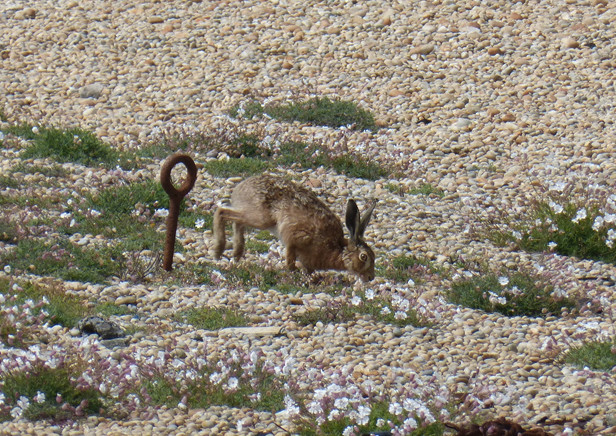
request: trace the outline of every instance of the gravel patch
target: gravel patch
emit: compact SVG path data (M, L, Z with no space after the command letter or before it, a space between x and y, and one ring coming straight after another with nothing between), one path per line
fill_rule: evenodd
M66 282L71 294L136 306L140 319L116 317L121 327L135 324L157 332L133 336L130 345L152 355L172 339L190 343L197 334L209 337L211 346L233 343L258 347L271 356L283 348L299 361L311 358L333 368L351 364L358 378L405 383L405 370L463 388L480 374L497 390L486 408L527 425L539 425L556 434L612 434L616 432L616 390L614 371L603 373L569 367L547 351L550 345L566 348L605 333L614 336L616 268L612 265L545 254L531 254L497 246L471 232L496 204L516 214L541 191L565 180L609 186L616 184L616 163L613 140L616 135L616 6L606 1L529 0L525 2L448 0L441 2L261 2L141 1L7 0L0 6L1 110L8 120L90 129L119 150L132 150L156 138L160 131L216 132L239 123L248 132L265 132L279 139L294 138L334 146L341 144L379 163L399 166L401 176L373 181L353 179L322 169L302 171L279 169L301 182L318 181L316 191L341 217L348 197L378 199L375 216L365 235L377 254L377 265L394 256L413 253L454 274L458 258L488 262L491 266L553 271L569 292L585 292L589 299L602 299L602 313L574 318L508 318L440 303L449 281L437 279L419 285L403 284L404 291L426 300L426 307L442 307L429 328L400 328L363 319L347 323L302 327L292 320L299 307L290 299L299 297L307 308L331 297L317 294L288 295L251 288L239 289L224 286L117 282L107 286ZM94 416L64 428L20 421L0 423L0 434L226 434L285 433L274 424L275 415L215 406L206 410L156 410L148 421L139 417L118 421ZM376 133L282 123L266 118L230 121L226 112L234 105L251 101L282 103L316 95L352 100L373 113L381 127ZM49 176L13 173L20 185L50 198L60 192L82 196L116 184L158 178L160 161L130 173L61 163L68 174L62 187L48 186ZM284 327L283 336L251 338L244 335L200 331L172 320L173 312L205 304L234 305L262 320L257 325ZM237 180L216 178L202 170L189 198L195 207L210 208L227 195ZM187 250L175 259L177 268L209 260L210 232L181 227L177 236ZM6 174L22 162L14 147L1 150L0 173ZM428 183L444 195L397 194L386 187L391 183L409 190ZM105 243L92 235L74 235L80 245ZM268 258L274 263L284 248L274 241ZM212 156L194 154L200 168ZM256 262L260 255L248 252L245 262ZM35 159L32 164L50 166L49 159ZM249 432L235 428L240 419ZM11 250L10 244L0 243L0 250ZM372 287L386 283L378 276Z

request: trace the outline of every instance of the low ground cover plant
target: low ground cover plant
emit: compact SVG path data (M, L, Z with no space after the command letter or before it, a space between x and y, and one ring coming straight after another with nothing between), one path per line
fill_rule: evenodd
M569 183L561 182L554 185L544 193L538 193L538 199L531 201L527 206L529 210L527 215L519 217L509 217L506 211L497 209L496 214L486 223L485 232L490 239L499 244L512 244L524 250L532 252L552 252L563 255L612 263L616 263L616 196L608 186L586 185L586 189L580 192L575 186L579 185L573 181Z
M581 368L588 368L592 370L603 371L610 371L616 368L616 338L591 341L579 346L574 346L565 353L563 359L565 363Z
M176 321L187 323L199 329L212 330L217 330L229 327L243 327L249 325L249 319L238 309L227 307L213 307L205 306L188 309L177 313L173 316Z
M110 166L118 163L119 155L110 145L103 142L92 132L79 128L62 129L53 127L40 127L27 124L8 126L3 132L31 141L21 156L25 158L41 158L50 157L60 162L69 162L80 163L87 166L98 165L105 165Z
M519 316L544 317L550 314L559 316L563 309L571 309L575 307L575 301L542 280L529 274L521 272L506 273L500 274L492 272L481 272L477 274L468 273L468 275L455 277L447 296L450 302L467 307L488 312L496 312L508 316Z
M19 240L15 249L0 256L0 264L7 265L17 271L26 271L40 275L46 275L69 280L97 283L103 283L110 277L119 273L116 258L123 255L112 247L104 247L100 249L84 248L64 238L59 239L55 241L51 241L33 237Z
M297 121L308 123L315 125L332 127L336 128L344 126L349 126L356 130L377 130L376 123L372 114L360 107L354 102L337 99L331 100L327 97L316 97L311 99L285 104L267 104L263 106L257 102L249 102L245 107L235 106L230 111L231 116L238 117L244 117L250 119L256 116L260 116L264 113L275 119L288 122Z

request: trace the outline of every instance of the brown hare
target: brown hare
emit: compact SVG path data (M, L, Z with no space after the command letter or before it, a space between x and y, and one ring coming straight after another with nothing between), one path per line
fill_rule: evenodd
M346 215L346 224L351 237L346 240L341 222L335 214L310 190L283 178L270 175L259 175L247 179L238 184L232 192L230 206L221 206L215 211L213 223L214 243L213 251L216 258L220 258L226 245L225 230L225 221L231 221L233 225L233 256L237 261L244 255L244 230L246 226L261 229L267 229L279 237L286 247L286 265L291 270L296 269L296 260L300 261L304 268L310 273L316 270L345 270L358 275L365 281L374 280L374 252L362 239L375 205L374 201L362 217L354 200L348 200Z

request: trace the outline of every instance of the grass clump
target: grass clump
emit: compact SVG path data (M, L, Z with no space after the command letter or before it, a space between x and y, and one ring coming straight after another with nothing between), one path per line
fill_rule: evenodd
M616 339L599 341L592 341L577 347L573 347L564 355L564 361L569 364L582 368L588 367L593 370L606 371L611 371L616 365Z
M410 280L416 281L423 275L433 272L433 269L428 260L419 258L413 255L398 255L398 256L382 261L384 262L377 267L377 275L399 283L406 282Z
M408 188L398 183L388 183L383 187L390 192L398 195L403 196L408 193L410 195L423 195L427 196L434 195L439 197L443 197L444 193L441 189L437 188L429 183L425 183L418 186L414 188Z
M487 312L496 312L508 316L544 317L550 314L560 316L562 309L571 309L575 307L575 302L567 297L557 295L553 287L544 283L538 278L519 272L515 272L509 276L492 273L481 274L466 278L462 278L454 281L448 293L449 302Z
M105 189L94 195L89 195L78 203L72 200L72 214L67 220L67 224L74 217L75 223L63 227L64 232L68 234L78 233L95 235L100 234L107 237L120 239L120 243L117 249L123 251L156 250L162 250L164 239L163 233L157 231L157 225L163 223L169 206L169 198L160 184L152 180L146 182L110 187ZM180 217L184 215L183 211L185 202L182 202Z
M0 262L17 270L30 272L35 274L53 276L66 280L97 283L105 283L109 277L118 274L118 263L115 259L122 255L112 249L106 248L98 250L81 247L65 239L54 241L46 241L34 238L27 238L19 241L15 250L0 257Z
M537 203L534 210L535 220L533 224L520 232L510 234L522 249L533 252L550 250L562 255L602 261L616 264L616 248L613 244L616 240L616 216L609 214L603 214L597 206L586 206L573 203L567 203L563 206L553 202Z
M212 330L217 330L229 327L243 327L248 325L249 321L241 311L226 307L199 307L177 313L174 317L176 321L188 323L199 329Z
M43 127L37 128L22 126L12 129L11 133L32 141L23 154L24 158L34 157L39 158L51 157L60 162L68 162L79 163L87 166L98 165L112 165L117 163L119 155L107 144L102 141L92 132L79 128L64 129Z
M275 370L263 357L262 352L238 348L230 350L222 350L217 359L200 359L193 361L184 360L178 369L177 359L169 357L160 365L141 368L145 378L142 393L146 400L155 405L166 405L174 408L180 403L192 408L206 408L216 405L225 405L231 407L249 407L257 410L278 411L284 407L284 380L276 374ZM187 372L191 374L190 380L185 377Z
M377 127L373 115L360 107L354 102L337 99L331 100L327 97L317 98L281 105L268 105L264 107L253 101L244 108L237 106L231 109L230 114L235 117L242 116L250 119L264 113L275 119L288 122L297 121L319 126L326 126L336 128L349 125L353 130L367 130L376 131Z
M244 286L256 287L264 291L266 291L275 287L279 281L283 272L263 267L263 266L252 264L244 264L242 265L233 265L226 269L220 271L226 279L233 283L240 284Z
M59 365L55 367L50 367L42 361L28 370L28 372L4 373L0 381L3 393L10 402L14 398L22 401L16 401L18 410L12 410L11 414L18 414L31 421L46 419L61 421L81 416L101 413L103 406L102 395L95 388L81 388L75 385L71 380L75 371L70 371L68 363Z
M270 167L269 163L261 159L250 157L244 158L230 158L226 160L211 160L204 163L204 170L216 177L225 177L240 176L247 177L253 175L260 174Z
M364 292L358 292L352 297L335 298L322 307L310 310L296 316L296 321L302 325L311 325L317 322L328 323L339 323L351 321L360 316L369 316L375 321L403 327L410 325L417 327L423 327L429 324L419 317L409 299L392 292L383 292L378 295L373 289L369 289Z
M275 162L280 165L297 165L303 168L316 168L322 166L328 168L332 168L340 174L344 174L350 177L361 178L369 180L376 180L389 174L388 170L373 162L366 160L362 157L353 153L345 152L346 153L336 155L325 149L316 145L310 145L300 142L289 142L281 145L279 154Z
M501 245L511 245L530 252L552 252L562 255L616 264L616 195L612 186L607 185L589 184L587 178L579 181L576 174L571 181L561 181L550 186L543 192L538 192L525 204L525 210L512 217L510 205L493 207L489 218L485 221L482 233L495 243Z
M27 282L19 285L16 289L17 303L23 303L27 300L40 301L44 302L41 307L34 311L34 315L43 310L47 315L51 325L55 324L70 328L75 327L80 320L92 313L83 300L76 296L66 293L65 289L60 285L40 286ZM0 293L9 292L9 285L7 281L0 281Z

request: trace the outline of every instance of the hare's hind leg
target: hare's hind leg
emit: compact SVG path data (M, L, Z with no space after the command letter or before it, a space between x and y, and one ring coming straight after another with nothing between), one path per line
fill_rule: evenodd
M225 230L225 221L223 215L223 208L219 207L216 211L214 215L213 221L214 253L214 257L219 260L225 248L226 243Z
M233 222L233 255L236 261L239 261L242 257L244 253L245 242L244 233L244 226L237 222Z
M219 207L215 212L213 221L214 245L214 255L216 259L220 258L226 246L225 227L226 221L231 221L233 225L234 236L233 239L233 255L237 261L244 255L244 237L245 215L242 211L227 207Z

